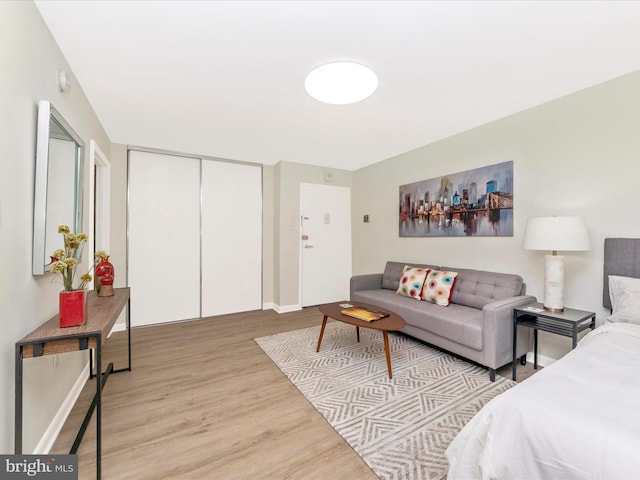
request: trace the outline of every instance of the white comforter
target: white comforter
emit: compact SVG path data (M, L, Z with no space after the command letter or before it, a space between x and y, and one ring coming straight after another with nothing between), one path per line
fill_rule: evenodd
M576 348L559 361L545 368L522 383L492 400L463 428L446 451L450 466L448 479L501 479L505 480L528 479L584 479L623 480L640 479L640 325L614 323L599 327L584 337Z

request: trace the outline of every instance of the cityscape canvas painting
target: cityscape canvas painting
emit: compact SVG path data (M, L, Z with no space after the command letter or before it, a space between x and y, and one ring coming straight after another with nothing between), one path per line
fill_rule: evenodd
M399 191L399 237L485 236L513 236L513 161L505 162L400 186Z

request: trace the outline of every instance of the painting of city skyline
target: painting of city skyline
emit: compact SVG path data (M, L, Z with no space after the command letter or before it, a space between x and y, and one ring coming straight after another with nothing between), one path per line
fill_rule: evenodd
M505 162L399 186L399 237L504 236L513 236L513 161Z

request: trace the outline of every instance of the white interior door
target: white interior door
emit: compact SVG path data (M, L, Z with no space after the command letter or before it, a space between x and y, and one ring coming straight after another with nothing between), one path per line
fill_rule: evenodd
M349 283L352 271L351 250L351 205L349 188L314 184L301 184L300 196L301 200L301 287L302 307L349 299Z
M137 151L130 151L129 157L128 256L128 281L131 291L132 325L145 325L196 318L200 316L200 159Z
M262 169L258 166L208 160L203 160L202 165L202 317L262 309Z

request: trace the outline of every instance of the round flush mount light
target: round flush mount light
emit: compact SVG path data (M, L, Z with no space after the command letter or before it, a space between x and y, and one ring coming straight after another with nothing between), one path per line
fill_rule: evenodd
M349 62L333 62L316 68L308 74L305 80L305 89L310 96L324 103L339 105L355 103L365 99L374 93L378 85L378 78L375 72L368 67L357 63Z

